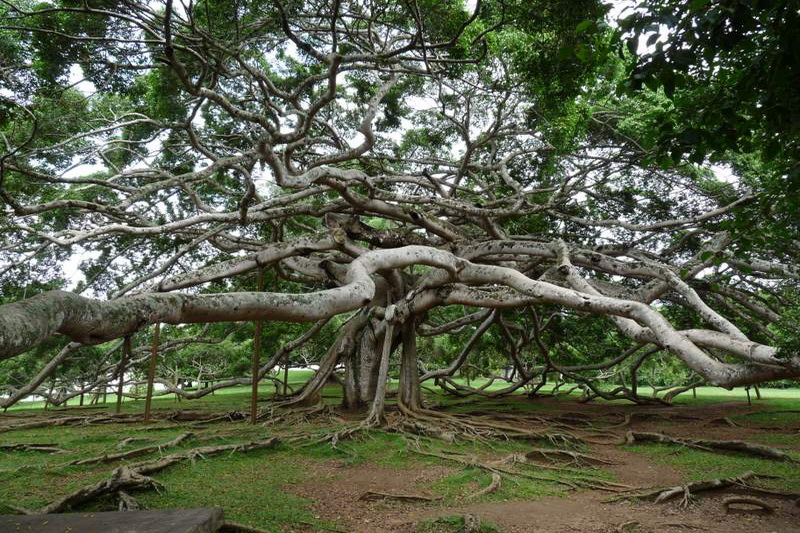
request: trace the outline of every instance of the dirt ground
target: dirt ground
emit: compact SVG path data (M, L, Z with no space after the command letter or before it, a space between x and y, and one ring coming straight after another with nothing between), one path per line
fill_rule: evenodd
M561 496L549 496L535 499L458 505L446 507L436 503L370 502L360 501L358 497L371 490L397 494L407 493L424 494L426 485L451 473L457 469L438 466L422 466L402 471L368 465L344 467L334 460L319 467L313 482L287 486L286 490L314 501L313 510L321 518L342 525L354 533L393 532L415 532L417 522L441 516L470 513L499 527L506 533L541 532L555 533L580 532L634 533L684 531L784 533L800 530L800 508L793 500L758 495L777 509L773 514L733 511L728 515L723 509L722 500L736 493L735 489L697 494L688 508L682 508L676 501L659 504L637 502L603 503L610 493L595 491L573 491ZM590 417L611 416L612 412L631 414L630 423L615 430L622 437L627 430L662 432L675 437L754 440L755 433L767 431L799 434L796 444L780 444L781 449L800 451L800 426L771 429L729 426L724 418L755 409L739 403L697 407L662 407L578 405L572 402L552 400L547 413L562 411L566 416L579 410ZM687 481L686 473L651 459L648 455L627 451L614 443L602 444L591 444L592 454L618 463L608 468L616 474L619 483L642 488L679 485Z

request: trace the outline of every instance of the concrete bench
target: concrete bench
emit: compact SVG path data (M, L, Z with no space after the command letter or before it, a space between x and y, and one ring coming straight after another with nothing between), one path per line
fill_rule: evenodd
M222 526L224 519L222 509L212 508L156 510L117 512L73 513L34 515L0 515L0 532L6 533L216 533Z

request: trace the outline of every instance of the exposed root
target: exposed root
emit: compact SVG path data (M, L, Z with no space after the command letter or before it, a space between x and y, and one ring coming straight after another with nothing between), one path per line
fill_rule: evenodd
M249 416L245 413L237 411L233 411L220 414L216 413L210 413L186 411L178 411L167 416L163 419L174 422L196 422L204 424L219 422L229 422L245 420Z
M639 521L629 521L621 524L615 528L615 533L632 533L637 528L640 523Z
M45 514L62 512L67 509L109 494L125 491L144 489L159 489L159 483L147 476L184 461L213 456L227 452L236 453L271 448L278 444L279 439L274 437L264 440L251 441L246 443L199 447L186 451L174 453L153 461L127 466L123 466L116 468L108 479L81 488L41 508L38 513Z
M142 507L135 498L123 490L117 491L118 503L118 511L135 511L142 510Z
M616 501L632 499L649 500L659 504L673 499L682 495L681 506L686 507L689 503L693 493L714 490L718 490L728 488L732 486L747 486L745 482L750 479L758 477L753 471L748 471L738 476L728 478L724 478L692 482L683 485L671 487L662 487L648 490L641 492L619 496L612 498L607 501Z
M35 512L20 506L17 506L9 504L4 504L5 507L13 511L17 514L26 515L31 515L36 514Z
M23 430L45 428L62 426L83 425L88 424L91 417L83 416L74 416L72 417L50 418L5 426L0 426L0 432L4 432L18 430Z
M329 405L322 403L317 403L313 405L304 407L283 407L278 404L271 405L258 412L257 419L263 422L264 426L274 425L278 423L285 423L291 425L298 425L307 423L320 417L330 417L334 416L333 408Z
M128 437L119 442L116 446L117 449L121 449L132 444L136 442L152 442L152 439L139 437Z
M498 464L491 464L478 461L476 458L464 456L459 454L447 454L410 448L413 452L418 454L441 459L458 463L466 467L476 468L481 469L493 474L524 477L530 479L563 485L573 489L577 489L578 485L569 481L553 478L538 476L525 472L519 472Z
M0 474L13 472L16 473L37 470L44 467L41 465L34 465L24 464L16 468L0 469Z
M668 522L666 523L657 524L663 527L677 528L681 528L689 530L698 530L705 531L709 529L702 525L694 524L679 522Z
M468 496L467 500L475 499L494 492L500 488L502 479L499 473L491 473L491 480L489 485Z
M735 422L728 417L718 417L720 418L715 418L709 421L708 421L707 425L726 425L732 427L743 427L742 425Z
M544 459L553 462L565 462L574 464L577 466L602 464L603 465L610 465L617 464L610 461L586 454L569 450L546 448L535 448L524 455L530 462L539 459Z
M555 445L573 445L582 442L581 438L569 433L541 431L527 429L522 427L504 424L478 417L452 415L436 411L426 410L411 410L400 405L400 414L392 418L387 417L387 426L390 430L403 431L432 437L451 442L460 437L466 439L484 442L495 439L547 440Z
M604 445L605 446L619 443L619 435L611 432L594 432L596 433L591 433L579 435L582 442L588 444Z
M392 494L375 491L367 491L358 498L359 501L370 501L393 500L412 502L431 502L441 500L443 497L431 497L423 495L413 494Z
M84 411L99 410L108 409L108 406L104 405L85 405L81 406L67 406L63 407L51 408L50 411L55 412L67 412Z
M722 505L726 513L739 512L756 512L766 514L771 514L775 512L775 508L771 505L758 498L741 496L732 496L723 500ZM746 509L732 508L733 505L745 505L753 507L757 507L757 509L748 508Z
M525 464L531 463L525 454L515 453L498 460L487 462L490 465L502 465ZM562 466L557 466L550 464L535 462L534 463L537 469L542 469L552 471L575 473L580 474L581 472L572 467Z
M800 409L778 409L776 410L756 410L751 412L743 413L736 416L745 417L755 415L775 414L792 413L800 413Z
M162 431L170 430L171 431L176 429L179 425L168 424L170 425L165 424L163 425L158 425L138 427L134 430L145 432ZM188 424L194 432L200 429L205 429L204 427L193 424Z
M623 421L619 423L611 425L606 427L606 429L619 429L627 427L631 424L633 418L632 413L625 413L624 416Z
M480 533L481 523L479 517L473 514L465 514L463 517L464 524L462 528L459 533Z
M185 433L172 440L160 445L153 445L115 454L108 454L100 456L72 461L73 462L67 463L71 466L76 466L103 463L110 463L156 452L175 447L194 436L192 433Z
M110 424L137 423L143 421L143 414L137 413L127 413L115 414L95 413L82 416L52 417L37 417L37 420L4 426L0 426L0 432L67 426L77 426ZM207 423L243 420L247 418L247 414L235 411L224 413L209 413L185 411L179 411L167 414L161 419L177 423L184 422ZM175 426L153 426L152 429L167 429Z
M53 502L40 509L37 514L61 513L67 509L103 496L121 491L144 489L158 489L159 485L155 480L127 466L123 466L114 470L109 478L94 484L80 488L72 493Z
M338 431L323 433L323 435L306 433L295 434L287 438L287 442L306 442L305 446L310 446L323 443L330 443L331 447L336 448L340 441L352 439L357 435L368 429L362 425L357 425L344 428Z
M694 439L671 437L658 433L629 431L626 435L626 443L631 444L637 442L653 442L671 444L711 451L720 450L737 452L773 460L798 463L798 461L779 449L759 444L736 440L720 440Z
M0 450L7 452L10 451L26 451L41 452L51 454L58 454L69 453L68 451L57 447L55 443L43 443L39 444L35 443L18 443L16 444L8 444L0 445Z
M414 420L410 420L403 417L395 417L388 420L387 430L403 433L405 432L413 434L432 438L453 444L456 440L456 434L452 431L439 427L435 425Z
M568 480L562 478L541 476L525 471L516 470L507 466L507 461L495 462L481 462L477 458L455 453L447 454L417 449L411 446L410 450L418 454L437 458L458 463L466 467L477 468L492 474L509 477L517 477L561 485L576 490L580 488L592 489L617 492L621 489L630 489L630 487L585 477ZM580 476L580 471L570 470L573 475Z

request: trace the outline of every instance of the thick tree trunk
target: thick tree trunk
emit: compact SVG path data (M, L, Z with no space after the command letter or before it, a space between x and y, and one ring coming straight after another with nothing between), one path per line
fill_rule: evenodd
M417 410L422 407L418 364L416 334L415 325L413 319L406 322L402 329L402 347L399 400L404 407L413 410Z
M298 395L288 400L288 405L307 405L317 403L321 398L321 392L339 362L346 358L356 350L357 344L357 334L366 324L368 320L368 314L362 311L355 315L343 326L336 339L320 363L319 369L316 373L303 388Z
M380 323L376 320L369 320L357 334L357 342L355 350L345 358L344 403L345 408L356 410L366 407L373 401L377 385L381 348L383 344L385 329L380 327Z
M383 418L389 362L393 348L393 340L395 327L393 322L389 321L386 328L379 368L377 385L375 393L368 416L364 422L368 425L375 426L380 424Z

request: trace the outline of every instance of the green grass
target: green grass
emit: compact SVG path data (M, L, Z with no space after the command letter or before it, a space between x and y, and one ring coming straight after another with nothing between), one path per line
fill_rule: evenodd
M160 492L144 492L136 496L141 503L150 508L196 507L222 507L227 519L255 525L273 531L281 531L284 526L305 524L334 526L317 519L310 509L311 502L285 491L284 486L308 480L308 461L284 447L276 451L268 450L253 452L246 454L232 454L177 466L167 470L156 477L166 487Z
M645 445L626 446L626 450L642 453L661 463L681 470L688 480L694 481L735 476L751 470L757 473L776 477L776 479L760 479L759 484L771 489L792 492L800 492L800 465L758 458L739 454L715 453L690 448L659 444ZM790 452L795 458L800 459L800 454Z

